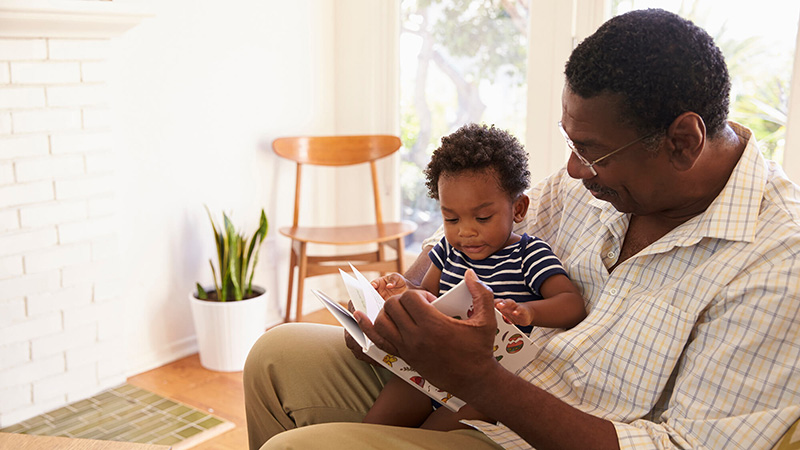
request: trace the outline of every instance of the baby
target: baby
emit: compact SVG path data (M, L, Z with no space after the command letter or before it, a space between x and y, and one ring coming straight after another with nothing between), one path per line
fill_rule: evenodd
M517 139L505 131L483 125L469 124L442 138L442 144L434 153L425 171L430 196L439 201L443 219L444 238L428 253L432 263L420 286L439 297L460 282L468 269L473 269L480 279L493 290L496 299L496 308L507 318L528 334L533 326L570 329L586 317L584 300L547 244L538 238L513 233L513 224L522 221L528 209L529 199L524 192L529 186L530 173L527 167L527 154ZM458 421L465 419L493 420L466 404L457 413L431 403L431 399L398 377L389 381L364 419L365 423L415 427L445 431L468 427ZM384 298L401 293L411 287L401 275L394 273L373 281L373 285Z

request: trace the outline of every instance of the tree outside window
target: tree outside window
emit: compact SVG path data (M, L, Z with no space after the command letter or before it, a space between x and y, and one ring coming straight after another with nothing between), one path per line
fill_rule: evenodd
M527 44L529 8L528 0L401 0L402 26L400 41L401 111L401 133L404 145L400 172L403 218L419 223L419 228L406 244L412 250L419 250L419 244L442 223L438 204L428 197L422 171L442 138L467 122L492 124L507 130L525 142ZM725 55L733 79L730 118L752 129L766 157L782 164L784 151L792 68L800 4L798 0L760 0L756 6L752 0L609 0L608 17L636 9L656 7L672 11L697 23L711 34Z
M793 0L761 0L757 3L750 0L613 0L611 4L611 15L618 15L631 10L655 7L675 12L702 27L713 37L725 56L732 82L730 119L742 124L753 130L765 156L779 163L783 162L792 68L795 50L798 17L800 13L800 2Z
M400 44L401 100L401 135L404 145L400 175L404 218L419 223L419 228L407 244L414 249L442 223L437 202L428 198L422 171L443 137L469 122L493 124L512 133L524 142L525 127L528 0L402 0L402 27Z

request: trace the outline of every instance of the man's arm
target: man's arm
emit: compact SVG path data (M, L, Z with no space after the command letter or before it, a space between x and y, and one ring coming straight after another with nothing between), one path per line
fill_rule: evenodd
M456 320L438 312L430 303L432 294L422 291L408 291L401 296L389 299L373 325L361 312L356 315L362 329L379 347L402 358L433 384L459 397L480 411L502 422L537 449L560 448L578 448L619 449L615 428L611 422L584 413L566 404L544 391L502 368L492 354L492 345L496 328L493 297L490 289L481 283L472 271L468 271L466 278L475 306L475 312L469 320Z
M433 247L431 246L424 246L416 259L405 273L404 276L408 282L418 287L422 285L422 281L430 266L432 264L428 254Z

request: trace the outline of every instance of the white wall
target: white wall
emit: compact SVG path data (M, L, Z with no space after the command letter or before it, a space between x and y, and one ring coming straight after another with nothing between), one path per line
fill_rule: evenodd
M0 426L90 395L125 380L123 337L120 329L122 302L113 290L117 245L114 216L113 154L108 121L108 93L101 67L108 51L108 39L12 38L5 36L0 37L0 124Z
M161 0L146 4L152 16L122 35L109 39L104 25L94 24L95 12L107 12L111 21L138 0L103 2L76 0L0 0L0 181L0 428L123 382L125 377L163 364L197 351L188 297L196 282L212 281L207 261L215 254L204 203L216 214L225 209L242 229L253 231L262 206L272 224L254 281L271 292L271 317L278 322L285 292L288 243L276 229L291 222L293 170L290 164L276 161L268 144L278 135L335 133L335 2L328 0L263 1ZM81 12L84 23L64 25L48 13L54 8L66 14ZM56 30L39 35L28 26L33 22Z
M171 0L154 3L156 15L116 40L110 69L115 117L115 147L119 155L118 178L122 281L130 372L134 373L157 366L197 350L187 296L197 281L206 284L212 281L207 259L214 255L212 233L203 207L205 203L217 215L223 210L232 213L236 223L246 230L254 230L260 208L265 207L271 226L256 274L256 283L270 288L273 320L279 321L285 281L284 239L276 231L291 215L291 167L275 159L268 144L278 135L333 132L334 125L333 2L324 0L245 2Z

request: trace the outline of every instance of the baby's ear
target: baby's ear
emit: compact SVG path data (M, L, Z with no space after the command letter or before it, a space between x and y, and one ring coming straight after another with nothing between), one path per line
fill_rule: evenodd
M522 222L528 210L529 205L530 201L528 196L524 193L518 195L514 202L513 206L514 216L514 222L518 223Z

